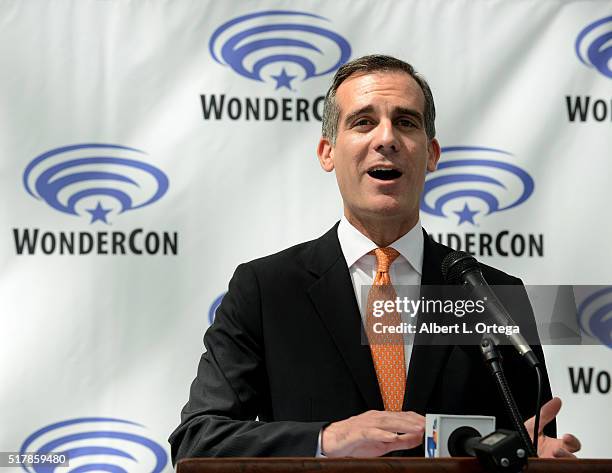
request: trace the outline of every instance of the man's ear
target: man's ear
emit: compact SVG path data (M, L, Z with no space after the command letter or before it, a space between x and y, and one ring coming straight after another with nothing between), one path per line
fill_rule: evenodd
M333 148L331 143L329 139L321 137L317 149L317 153L320 165L325 172L330 172L334 170L333 153Z
M427 170L431 172L435 171L441 154L441 148L439 142L434 137L429 143L428 147L428 151Z

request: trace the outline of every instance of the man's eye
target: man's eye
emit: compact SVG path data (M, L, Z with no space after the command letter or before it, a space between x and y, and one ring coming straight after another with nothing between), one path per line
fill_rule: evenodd
M359 126L367 126L372 124L372 121L369 119L365 118L361 118L357 120L356 120L353 125L354 126L358 127Z
M397 122L399 126L406 127L418 127L418 125L413 121L409 119L399 119Z

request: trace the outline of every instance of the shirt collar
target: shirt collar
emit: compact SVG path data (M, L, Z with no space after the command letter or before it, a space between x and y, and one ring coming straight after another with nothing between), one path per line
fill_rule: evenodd
M376 245L349 223L345 216L343 216L338 227L338 237L343 254L349 268L365 255L378 247ZM422 269L424 250L424 238L420 221L419 219L413 228L389 246L397 250L400 254L413 268L420 275L422 275Z

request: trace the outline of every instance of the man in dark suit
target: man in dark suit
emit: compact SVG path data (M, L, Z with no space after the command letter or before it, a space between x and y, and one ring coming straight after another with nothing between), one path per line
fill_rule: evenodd
M180 425L170 437L173 459L198 456L377 456L392 452L401 455L423 455L424 413L495 415L498 427L512 427L476 346L413 344L381 353L361 343L364 321L370 309L356 296L361 288L382 277L395 284L442 285L441 261L452 250L431 240L420 226L419 203L426 171L434 171L441 152L435 136L433 98L426 81L408 64L388 56L369 56L352 61L340 68L326 97L322 137L317 150L322 169L335 172L345 208L343 220L320 238L237 267L215 319L204 338L207 351L203 354ZM567 456L579 449L579 441L569 434L557 440L554 421L561 402L551 395L546 376L541 426L540 456ZM504 368L522 414L527 418L535 413L535 379L515 352L504 349ZM491 285L522 285L520 280L483 264L483 274ZM534 322L527 296L521 286L520 304ZM543 361L542 347L534 347L535 354ZM399 378L402 391L396 389Z

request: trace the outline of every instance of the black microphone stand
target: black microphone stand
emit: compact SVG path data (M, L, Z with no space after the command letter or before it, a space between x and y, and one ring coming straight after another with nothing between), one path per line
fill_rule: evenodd
M530 457L537 457L537 453L524 425L521 416L504 374L501 362L501 356L492 337L485 335L481 341L480 348L486 363L489 367L502 397L508 414L512 422L524 445L526 451Z

